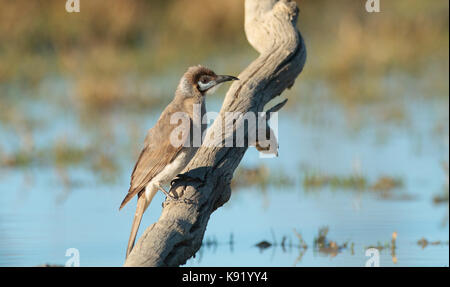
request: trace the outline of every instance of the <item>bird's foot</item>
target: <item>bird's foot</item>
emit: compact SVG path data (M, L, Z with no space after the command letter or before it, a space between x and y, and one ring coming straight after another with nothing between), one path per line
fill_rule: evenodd
M172 195L167 191L160 185L159 186L160 190L166 195L166 197L171 199L172 200L179 200L179 197L177 196Z
M203 181L199 178L190 176L189 175L185 173L186 174L178 174L171 182L171 186L177 181L194 182L201 182Z

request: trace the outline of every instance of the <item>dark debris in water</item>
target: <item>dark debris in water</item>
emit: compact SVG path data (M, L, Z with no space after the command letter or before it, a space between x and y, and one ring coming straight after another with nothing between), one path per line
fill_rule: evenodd
M262 252L271 248L281 247L282 251L285 252L293 250L298 250L299 254L294 264L294 267L300 261L308 249L308 245L303 238L301 234L294 229L293 232L297 239L297 243L292 243L291 236L283 236L280 245L276 240L275 236L272 231L273 241L263 240L254 245ZM322 254L329 256L334 257L340 252L350 246L352 256L354 253L354 243L346 242L339 244L335 241L329 240L327 237L328 231L328 227L324 227L319 229L318 236L314 240L314 250Z
M314 240L314 249L320 253L334 257L342 250L347 248L349 242L345 242L339 245L336 241L330 240L327 237L329 229L328 227L323 227L319 229L318 235Z
M417 241L417 244L423 248L421 249L425 249L428 246L436 246L449 245L449 241L443 241L439 240L435 241L430 241L428 240L424 237L421 238L421 239Z
M260 242L255 245L257 247L261 250L263 250L271 247L273 244L265 240L264 240Z
M446 175L446 182L445 182L443 187L441 193L437 194L433 196L433 200L434 204L445 204L445 202L448 206L449 200L449 173L448 162L444 162L442 165L442 168Z
M449 191L450 190L446 189L440 194L438 194L433 197L433 200L434 204L442 204L449 203Z
M272 232L272 238L273 236L272 242L268 241L269 240L263 240L254 245L257 247L262 251L269 248L274 247L280 246L281 247L283 251L294 248L301 249L307 249L308 247L306 243L303 239L300 233L299 233L294 229L293 231L298 240L298 244L293 244L291 239L290 236L283 236L280 244L277 242L276 237L273 231Z

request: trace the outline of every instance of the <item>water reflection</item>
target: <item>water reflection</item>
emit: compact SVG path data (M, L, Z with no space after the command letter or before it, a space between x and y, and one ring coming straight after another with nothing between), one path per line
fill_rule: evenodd
M448 170L440 163L448 161L448 148L435 128L437 122L448 136L448 126L443 128L442 118L448 114L448 99L428 100L415 99L402 104L405 121L392 123L369 121L354 128L354 123L348 121L348 111L323 98L298 107L293 106L280 116L280 158L263 161L252 148L247 152L233 180L233 194L229 203L215 212L211 218L202 247L196 257L186 263L190 266L238 265L245 266L364 266L366 246L377 246L382 250L382 266L448 265L448 244L431 244L437 241L448 242ZM117 206L128 186L130 173L146 131L156 120L160 110L149 113L105 112L88 118L76 108L70 109L50 95L48 101L16 101L12 117L2 117L0 151L0 266L28 266L65 263L65 249L74 247L81 249L81 266L122 265L133 206L118 214ZM159 195L142 224L147 226L158 218L163 197ZM394 230L400 235L394 249L387 239ZM209 110L220 108L220 100L208 101ZM365 111L368 115L377 114L376 110ZM22 114L24 119L17 119L15 114ZM422 237L431 238L418 244ZM328 226L326 233L320 226ZM112 239L105 244L104 237Z

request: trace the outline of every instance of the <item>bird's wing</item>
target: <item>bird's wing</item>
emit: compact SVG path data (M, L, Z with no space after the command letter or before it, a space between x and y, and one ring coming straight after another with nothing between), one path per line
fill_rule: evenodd
M141 153L132 173L130 185L130 188L120 207L120 209L132 198L137 194L144 190L147 184L170 163L175 159L183 147L183 145L174 146L170 140L172 132L179 126L170 124L170 120L171 114L164 111L157 123L148 133L145 142L145 146ZM184 130L180 137L181 142L184 142L190 138L190 128L192 124L189 121L189 130Z

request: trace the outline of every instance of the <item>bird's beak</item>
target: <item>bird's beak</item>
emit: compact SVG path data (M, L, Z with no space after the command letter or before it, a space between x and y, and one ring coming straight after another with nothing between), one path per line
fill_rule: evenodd
M231 81L240 80L236 77L227 75L218 75L216 79L216 83L219 84L224 82Z
M211 82L211 86L210 84L203 92L208 95L213 94L222 83L229 81L239 80L239 79L233 76L223 75L218 75L215 80Z

